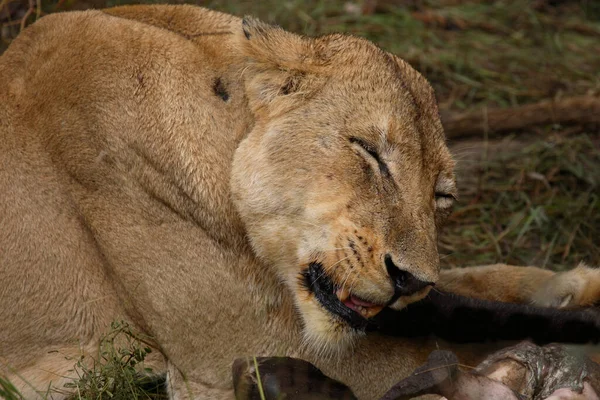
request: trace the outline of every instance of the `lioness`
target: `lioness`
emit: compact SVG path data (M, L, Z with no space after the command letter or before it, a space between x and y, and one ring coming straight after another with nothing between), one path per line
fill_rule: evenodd
M242 355L291 356L312 362L327 374L348 384L360 398L376 398L425 360L431 350L446 344L428 339L404 339L361 333L360 325L386 307L399 309L426 296L432 286L470 296L517 302L541 301L564 306L596 302L600 275L591 268L556 278L550 271L500 265L440 273L436 242L438 229L450 211L456 192L452 158L447 148L432 89L421 75L400 59L359 38L338 34L308 39L262 23L190 6L132 6L100 11L73 12L46 16L22 33L0 59L0 372L17 384L27 399L51 385L62 390L75 361L66 357L95 353L99 338L113 320L124 319L153 338L155 346L166 360L170 395L175 399L231 399L231 362ZM474 359L483 354L455 347L457 354ZM567 283L538 289L555 278Z

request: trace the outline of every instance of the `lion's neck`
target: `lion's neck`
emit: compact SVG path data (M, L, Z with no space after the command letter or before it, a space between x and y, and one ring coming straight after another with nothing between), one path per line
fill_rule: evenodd
M163 113L164 117L157 121L155 109L144 117L153 129L141 129L136 152L144 166L139 169L137 179L154 198L168 206L168 211L184 219L192 221L208 235L223 245L248 249L245 230L230 196L230 177L233 158L238 145L254 124L241 83L236 80L238 67L229 67L216 73L218 81L212 92L202 93L200 89L187 87L183 96L178 87L179 98L176 104L168 106L174 111ZM160 173L160 177L156 178L156 172Z

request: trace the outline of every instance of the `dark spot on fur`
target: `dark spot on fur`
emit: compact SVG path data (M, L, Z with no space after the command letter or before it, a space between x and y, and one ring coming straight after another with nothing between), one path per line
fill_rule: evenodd
M286 95L287 95L293 92L294 90L295 84L293 78L290 78L281 88L281 94Z
M287 95L294 93L298 91L304 78L304 75L300 73L297 73L288 77L283 85L280 90L280 94ZM310 117L310 114L306 115Z
M350 238L349 242L349 246L355 255L356 254L357 254L356 246L354 242Z
M355 243L355 242L350 239L349 240L349 247L351 248L352 252L360 266L364 268L365 266L360 254Z
M220 97L223 101L227 102L229 99L229 95L227 91L225 86L222 81L221 78L216 78L213 84L213 90L216 95Z
M360 267L364 269L365 267L366 269L366 266L363 260L360 256L357 256L358 260L360 264Z
M229 31L214 31L212 32L202 32L189 35L183 34L179 32L174 32L176 33L188 40L192 40L199 37L208 36L229 35L233 33Z
M343 254L343 263L339 264L342 265L346 265L351 269L352 269L354 268L354 264L350 261L350 256L344 249Z
M242 21L242 25L244 36L245 34L246 39L250 40L251 36L251 35L248 30L249 25L248 21L244 18Z

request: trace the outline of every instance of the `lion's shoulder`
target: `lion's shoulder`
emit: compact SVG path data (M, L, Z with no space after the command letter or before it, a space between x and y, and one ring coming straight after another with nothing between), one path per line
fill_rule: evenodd
M225 41L221 38L232 35L233 26L240 23L241 19L235 16L200 7L188 5L137 5L133 6L123 6L105 9L101 11L108 15L139 22L175 33L200 45L205 45L209 42L205 39L211 38L222 44Z
M176 53L192 54L196 52L207 55L203 61L204 66L211 63L221 65L232 62L229 50L234 24L239 25L241 20L234 16L198 7L183 5L147 5L145 6L125 6L106 9L66 12L47 15L29 27L14 41L1 58L0 70L13 76L19 70L32 70L24 67L36 62L48 65L56 61L56 57L47 57L56 48L65 49L67 44L72 44L72 51L81 48L83 43L89 52L98 52L93 59L106 61L122 55L119 49L136 57L147 54L148 63L157 61L157 51L168 52L172 62L177 62ZM75 60L85 59L86 54L72 54ZM194 46L195 52L190 52L190 46Z

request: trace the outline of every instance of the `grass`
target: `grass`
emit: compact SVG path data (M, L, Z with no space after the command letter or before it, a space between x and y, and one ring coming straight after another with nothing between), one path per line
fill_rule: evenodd
M598 136L583 134L567 137L556 134L523 146L523 142L510 137L494 144L495 148L505 149L459 172L459 184L461 178L467 181L461 186L460 201L439 241L443 264L449 266L479 265L500 262L511 263L517 265L536 265L557 270L574 267L579 261L585 261L593 265L600 265L600 153Z
M600 96L600 3L590 0L553 2L548 1L510 0L482 1L430 0L414 1L380 0L374 12L361 12L362 2L342 0L273 0L259 1L205 0L201 5L238 15L251 14L295 32L313 35L342 31L365 37L407 60L431 81L443 111L458 111L483 107L507 107L552 98L585 94ZM600 266L600 132L598 127L552 126L534 128L497 138L482 137L475 141L450 143L459 161L460 201L439 241L443 266L454 267L500 262L535 265L558 270L573 267L579 260ZM110 333L95 364L85 359L72 361L80 379L71 384L84 400L112 398L157 399L163 396L153 381L139 374L138 363L142 362L147 350L142 343L133 339L122 353L112 346L116 337ZM115 0L0 0L1 52L21 29L45 14L57 11L104 7L132 2ZM20 399L9 383L0 379L0 398ZM115 325L112 333L136 338L133 333Z
M133 330L125 323L113 323L108 334L102 338L97 358L91 359L84 355L75 361L74 371L77 377L64 388L75 393L69 400L90 399L139 400L151 400L164 398L163 381L165 377L155 377L151 369L144 367L144 360L151 350L144 342L144 338Z
M94 357L82 354L79 358L73 360L73 372L76 377L72 381L65 384L63 388L57 387L50 388L46 393L41 395L44 400L51 400L54 394L68 394L73 393L68 400L99 400L103 399L120 400L162 400L168 398L164 389L164 376L154 374L152 370L144 366L144 362L151 350L145 343L145 338L138 333L133 331L128 324L121 322L114 322L107 334L101 338L98 354ZM11 382L0 376L0 398L7 400L26 400Z
M25 400L21 394L13 384L8 380L0 375L0 398L7 400Z

